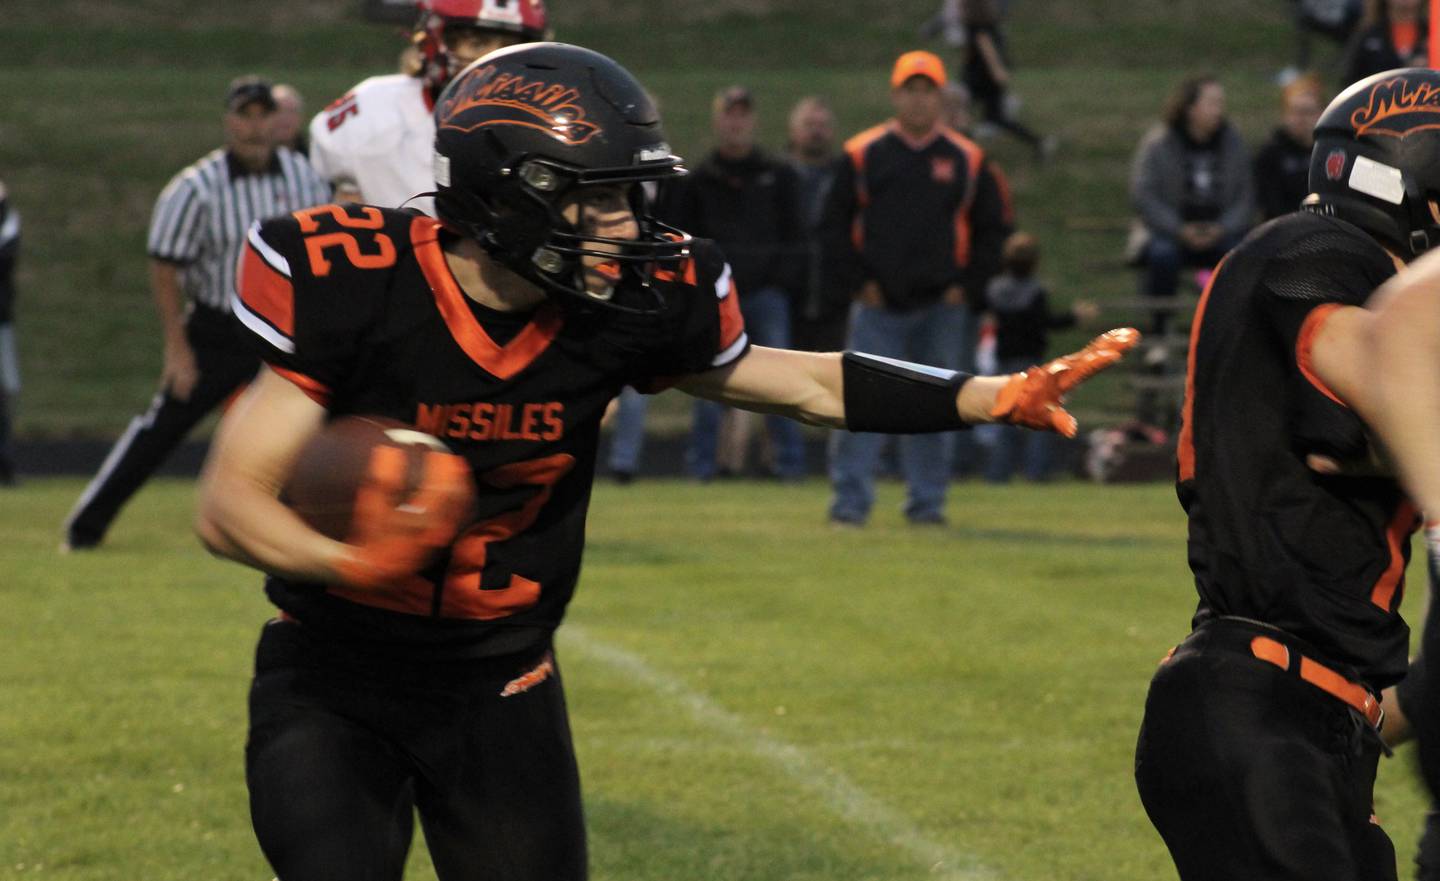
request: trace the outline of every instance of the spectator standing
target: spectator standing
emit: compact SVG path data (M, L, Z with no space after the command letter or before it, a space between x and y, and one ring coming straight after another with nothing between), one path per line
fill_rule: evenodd
M1313 73L1294 79L1282 89L1282 112L1281 123L1257 153L1255 160L1255 189L1262 217L1265 221L1297 210L1309 191L1308 177L1311 153L1314 140L1313 130L1324 105L1320 80Z
M310 158L318 172L336 187L337 198L395 208L417 196L434 190L433 145L436 134L432 113L435 99L453 76L474 59L505 46L548 38L548 19L542 0L515 0L503 4L489 0L419 0L420 15L414 30L415 64L400 73L367 78L320 112L310 123ZM431 211L429 198L414 201L412 206Z
M304 120L304 98L293 85L281 83L273 85L272 92L276 105L273 123L273 134L277 143L301 154L309 154L309 141Z
M99 544L122 507L179 444L192 427L253 377L260 361L244 343L230 307L236 268L250 226L257 221L328 201L330 190L301 154L274 144L272 124L276 105L269 82L252 76L233 80L226 94L223 124L227 143L178 173L159 195L151 220L148 242L150 284L163 330L164 358L160 387L147 411L133 419L65 520L64 549L87 549Z
M754 344L776 348L790 348L790 315L793 292L802 289L804 264L798 257L803 246L803 228L799 210L797 177L788 163L756 146L756 110L752 93L739 85L718 91L711 106L715 149L676 187L668 219L694 235L714 239L729 258L749 336ZM717 475L717 455L723 406L707 400L696 400L687 465L693 477L707 481ZM803 439L798 424L778 416L766 416L765 423L774 448L774 474L781 479L800 479L805 473Z
M897 58L890 80L894 118L849 139L827 203L823 231L827 254L846 290L854 291L848 347L888 357L966 369L973 358L975 323L966 296L982 297L1005 234L1003 199L992 176L985 174L985 151L944 124L941 90L947 80L943 64L935 54L914 50ZM873 478L884 437L843 431L831 435L831 472L834 494L829 513L832 523L863 525L874 503ZM907 482L906 516L914 524L943 524L953 437L934 435L902 443L902 466Z
M1360 0L1294 0L1295 6L1296 39L1297 52L1295 65L1281 72L1279 80L1282 86L1301 73L1314 67L1312 51L1312 37L1318 34L1343 46L1349 42L1362 16L1363 4Z
M801 221L805 233L804 258L806 273L801 298L795 301L792 311L793 348L810 351L837 351L844 348L849 301L844 297L837 297L825 271L820 238L824 207L834 180L840 157L835 139L835 121L833 112L825 100L816 96L808 96L799 100L791 110L788 121L788 153L797 179Z
M19 251L21 226L19 214L10 203L4 183L0 181L0 486L8 486L16 483L15 468L11 450L13 403L21 388L13 318L15 296L14 273Z
M974 101L980 105L985 121L1009 133L1031 147L1038 159L1045 160L1054 150L1057 142L1052 138L1046 138L1018 121L1015 110L1018 103L1011 90L1011 76L1001 24L1001 11L995 0L964 0L963 19L966 28L964 79Z
M1428 66L1429 22L1422 9L1422 0L1367 0L1365 13L1348 49L1344 67L1345 78L1340 86L1346 86L1372 74L1399 68Z
M1212 76L1199 76L1182 81L1170 98L1163 122L1149 131L1141 140L1133 161L1130 184L1131 196L1143 233L1141 295L1168 299L1176 295L1181 266L1211 268L1249 229L1255 212L1251 162L1238 130L1225 117L1225 88ZM1166 313L1156 313L1155 330L1163 332L1168 322Z
M1017 231L1006 239L1003 251L1002 272L990 281L986 290L986 308L994 323L997 373L1004 374L1041 359L1048 348L1048 331L1090 322L1098 316L1098 308L1089 301L1076 301L1068 311L1051 312L1046 288L1034 277L1039 258L1038 242L1032 234ZM1037 481L1047 478L1050 461L1050 445L1036 442L1041 434L1012 432L1008 426L992 425L993 442L985 471L986 480L998 483L1008 482L1013 472L1018 452L1023 448L1022 459L1025 477Z

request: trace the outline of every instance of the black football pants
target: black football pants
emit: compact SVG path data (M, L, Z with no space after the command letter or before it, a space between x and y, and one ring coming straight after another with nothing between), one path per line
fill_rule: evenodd
M232 315L197 306L186 319L186 335L195 354L199 378L188 399L181 401L166 388L159 389L146 412L133 418L68 516L65 525L67 539L77 548L99 544L119 511L181 443L193 427L240 388L253 379L260 364L258 356L246 344Z
M252 820L259 843L280 881L398 881L402 874L417 809L439 881L580 881L586 877L586 848L578 777L559 674L547 649L480 661L423 662L360 656L317 638L306 625L280 620L267 625L260 640L250 700L250 727L246 753ZM532 673L548 660L552 664L548 677Z
M1218 621L1203 625L1181 644L1152 680L1137 748L1135 774L1143 806L1169 848L1182 881L1395 881L1394 847L1372 816L1372 795L1380 744L1361 716L1339 700L1280 668L1233 648L1237 636Z

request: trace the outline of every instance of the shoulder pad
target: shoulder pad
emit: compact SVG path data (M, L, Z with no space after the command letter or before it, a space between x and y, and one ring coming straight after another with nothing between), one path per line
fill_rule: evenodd
M1304 211L1286 215L1262 226L1245 244L1264 262L1263 283L1274 295L1286 299L1361 303L1394 272L1393 263L1384 249L1362 230L1338 219Z

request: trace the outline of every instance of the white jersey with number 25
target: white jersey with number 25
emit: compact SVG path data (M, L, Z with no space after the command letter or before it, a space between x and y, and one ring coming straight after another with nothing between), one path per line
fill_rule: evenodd
M358 188L363 203L396 208L418 193L434 191L432 160L435 127L421 78L401 74L369 77L316 115L310 124L310 162L318 172L338 187L348 183ZM414 200L408 205L433 214L432 199Z

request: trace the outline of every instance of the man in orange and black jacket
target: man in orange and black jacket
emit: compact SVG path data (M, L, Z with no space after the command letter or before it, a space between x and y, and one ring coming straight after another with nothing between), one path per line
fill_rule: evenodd
M850 138L826 207L822 229L833 285L854 294L848 347L890 357L969 371L973 368L975 317L988 277L994 273L1010 221L1007 200L979 146L943 124L945 71L939 57L919 50L901 55L890 76L895 118ZM829 512L833 523L863 525L873 503L873 475L883 441L881 436L841 432L831 450L835 496ZM909 492L904 514L914 524L942 524L952 436L907 437L901 456Z

